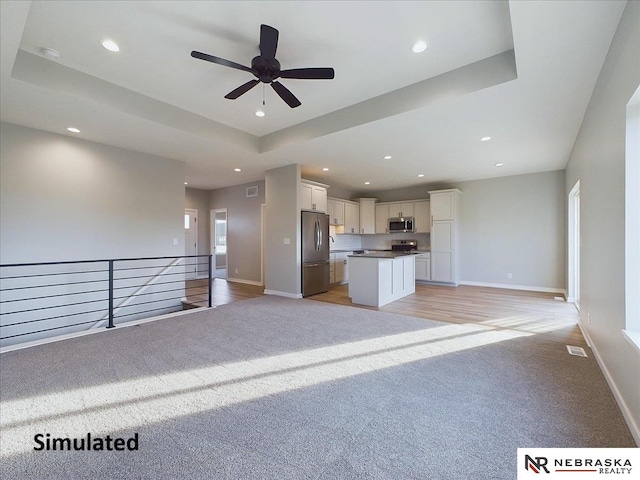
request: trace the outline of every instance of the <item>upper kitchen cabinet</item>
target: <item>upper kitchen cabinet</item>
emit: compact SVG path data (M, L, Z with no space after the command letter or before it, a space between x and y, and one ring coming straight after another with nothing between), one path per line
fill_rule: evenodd
M303 179L299 185L299 195L301 210L309 210L321 212L327 212L327 185Z
M330 217L329 221L330 225L345 225L345 202L342 200L332 198L328 198L327 203L327 213Z
M389 204L389 217L414 217L414 203L406 202L394 202Z
M390 216L389 213L389 204L376 204L375 209L375 234L384 234L388 233L388 221Z
M415 221L414 225L415 233L427 233L431 231L430 224L430 201L418 201L413 204L414 209L413 214Z
M359 233L364 234L376 234L376 198L359 198L360 220L360 228Z
M360 208L359 204L352 202L345 202L344 207L345 205L344 232L346 234L356 234L360 233Z
M457 206L458 196L461 192L457 188L448 190L434 191L430 192L431 209L432 221L447 220L455 220Z

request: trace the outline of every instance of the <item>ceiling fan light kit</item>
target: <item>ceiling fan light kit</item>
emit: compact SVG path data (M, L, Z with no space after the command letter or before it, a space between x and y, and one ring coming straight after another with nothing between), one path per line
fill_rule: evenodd
M191 51L191 56L195 58L251 73L256 77L228 93L225 98L235 100L260 83L270 84L274 91L292 108L299 107L301 103L290 90L277 80L278 78L301 79L334 79L334 68L326 67L300 68L296 69L281 70L279 61L275 58L278 42L279 34L278 30L270 26L262 24L260 32L260 54L252 59L250 68L234 62L196 51Z

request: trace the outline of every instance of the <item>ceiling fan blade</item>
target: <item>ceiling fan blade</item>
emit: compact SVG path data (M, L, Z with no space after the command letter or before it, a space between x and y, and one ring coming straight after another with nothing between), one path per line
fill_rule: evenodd
M263 24L261 25L260 40L260 50L261 56L270 59L274 59L275 57L278 42L278 38L279 34L278 30L268 25Z
M234 100L235 99L247 92L258 84L259 80L254 79L246 83L235 89L226 95L225 94L225 98Z
M301 102L296 98L294 94L283 85L276 81L271 83L272 87L276 92L291 108L295 108L301 105Z
M191 54L192 57L225 66L241 70L246 71L255 75L255 72L250 68L240 64L227 60L207 54L196 51L192 51Z
M301 68L297 69L293 69L285 70L279 72L279 76L282 78L301 79L333 79L335 74L333 68Z

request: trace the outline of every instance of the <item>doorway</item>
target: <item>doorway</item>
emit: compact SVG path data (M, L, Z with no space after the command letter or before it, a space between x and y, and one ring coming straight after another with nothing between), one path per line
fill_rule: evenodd
M578 181L569 194L568 201L568 224L569 228L568 235L568 289L567 302L573 302L578 310L580 309L580 249L581 245L580 236L580 181Z
M185 233L185 256L193 256L197 255L197 241L198 237L197 222L198 213L197 210L189 209L185 209L184 221ZM197 270L198 258L184 258L185 274L185 279L190 280L195 279L197 275Z
M213 258L213 266L212 277L219 278L227 278L227 258L228 254L227 209L215 209L210 212L211 220L211 230L212 246L211 250Z

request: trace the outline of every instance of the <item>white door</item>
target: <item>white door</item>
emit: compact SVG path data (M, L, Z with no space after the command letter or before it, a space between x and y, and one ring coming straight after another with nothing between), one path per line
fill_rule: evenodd
M197 210L185 209L184 224L185 222L185 256L197 255L197 240L198 236L197 227ZM197 274L197 270L198 258L184 258L185 272L185 277L187 280L196 278Z

